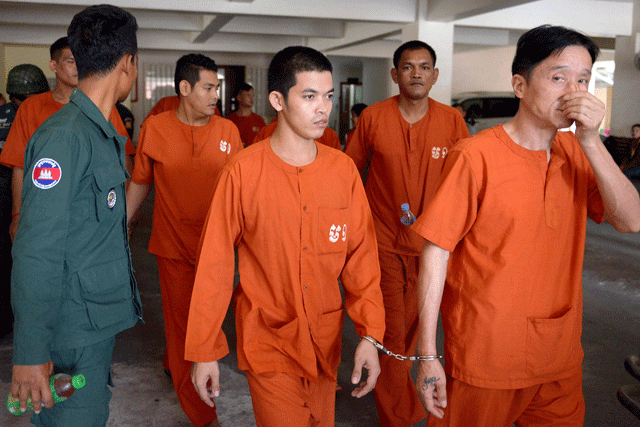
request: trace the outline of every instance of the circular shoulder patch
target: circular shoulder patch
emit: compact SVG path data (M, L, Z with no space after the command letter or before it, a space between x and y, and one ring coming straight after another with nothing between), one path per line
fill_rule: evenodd
M32 181L35 186L42 189L50 189L59 183L61 176L61 169L59 165L55 160L48 158L42 158L36 162L32 174Z

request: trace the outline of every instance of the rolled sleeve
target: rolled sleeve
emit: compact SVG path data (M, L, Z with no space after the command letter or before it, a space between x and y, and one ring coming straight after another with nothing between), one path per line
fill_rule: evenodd
M478 185L473 171L468 160L463 153L454 150L449 155L445 164L441 179L432 202L411 227L419 235L447 251L452 252L458 243L468 232L475 221L478 209Z

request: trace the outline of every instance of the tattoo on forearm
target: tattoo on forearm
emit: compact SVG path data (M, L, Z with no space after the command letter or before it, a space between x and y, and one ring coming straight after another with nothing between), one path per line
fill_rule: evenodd
M425 378L423 383L422 388L424 390L428 390L431 386L435 387L435 383L440 380L440 378L432 377L428 378Z

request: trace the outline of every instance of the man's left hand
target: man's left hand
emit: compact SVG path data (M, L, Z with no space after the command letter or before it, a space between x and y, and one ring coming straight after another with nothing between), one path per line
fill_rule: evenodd
M380 373L380 368L377 349L371 342L365 339L361 339L360 343L356 349L354 359L354 369L352 373L352 384L359 384L362 374L362 368L367 369L368 374L367 381L362 383L357 388L352 391L351 395L358 398L365 396L368 393L374 388L378 377Z

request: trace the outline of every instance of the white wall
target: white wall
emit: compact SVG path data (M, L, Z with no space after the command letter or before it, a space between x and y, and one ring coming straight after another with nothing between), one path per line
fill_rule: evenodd
M452 94L458 94L463 92L482 91L511 91L511 65L515 52L515 46L481 48L479 49L465 49L464 46L458 48L454 54L453 63L452 88Z
M370 105L388 98L393 95L397 94L397 87L393 82L390 76L390 71L393 66L391 59L377 58L368 58L363 60L363 74L362 78L363 84L363 103Z
M340 88L340 83L347 82L347 78L358 78L362 84L363 94L363 103L370 105L376 102L386 99L390 96L388 81L391 81L390 75L390 71L392 64L391 60L376 58L357 58L337 56L328 56L333 66L333 82L335 90L335 94L333 108L330 120L330 125L337 133L339 125L338 123Z
M354 58L334 56L329 56L328 58L332 65L333 69L332 78L333 76L334 97L332 110L329 121L329 126L338 133L339 127L338 119L339 121L340 105L341 83L346 83L349 78L356 78L362 83L363 69L363 64L362 60L358 58Z
M613 99L611 123L611 135L629 137L631 126L635 123L640 122L640 71L632 64L636 49L635 37L616 37L616 43L614 84L613 89Z

